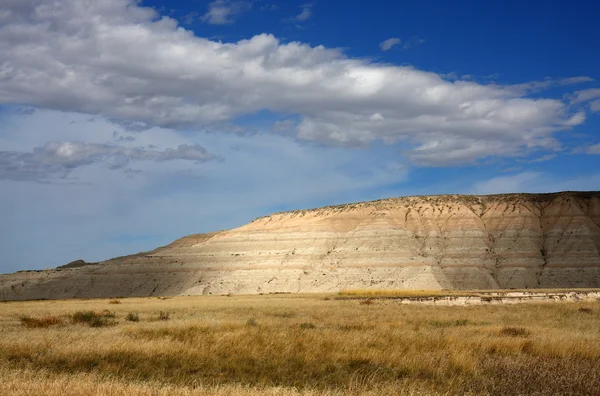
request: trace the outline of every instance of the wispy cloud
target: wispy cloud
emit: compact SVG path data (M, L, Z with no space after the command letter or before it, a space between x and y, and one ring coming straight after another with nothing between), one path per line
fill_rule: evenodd
M384 51L388 51L389 50L393 47L401 43L401 39L397 38L393 37L395 38L390 38L385 40L379 44L380 50Z
M307 21L313 16L313 12L312 9L314 5L313 3L308 3L300 6L301 10L300 13L292 17L284 19L283 21L285 22L296 23L302 23Z
M185 15L182 19L182 21L183 23L188 25L193 23L198 20L200 20L203 18L202 17L198 12L194 11Z
M556 154L547 154L541 156L527 161L527 162L532 163L538 163L548 161L553 159L556 158Z
M379 44L380 50L387 51L391 49L396 46L400 45L402 41L401 39L396 37L392 37L384 41ZM421 44L425 42L425 40L416 37L412 37L405 41L401 48L403 50L411 49L410 48Z
M584 151L588 154L600 154L600 143L594 145L587 147L588 148Z
M122 169L131 161L157 161L184 160L202 163L216 158L199 145L181 145L175 149L169 148L163 151L157 151L140 148L131 148L115 145L75 142L50 142L41 147L36 147L30 152L0 151L0 179L17 180L42 181L52 178L64 178L76 169L98 163L105 163L111 169Z
M298 14L294 19L300 22L304 22L311 18L312 14L312 11L310 7L304 7L300 14Z
M575 92L575 102L584 102L599 98L600 98L600 88L596 88L594 89L590 89L582 90ZM589 79L589 78L585 81L593 81L593 79Z
M554 78L547 78L543 80L526 82L526 83L511 85L506 88L511 89L522 94L528 94L542 91L551 88L586 83L596 81L592 78L587 76L575 76L577 77L561 78L556 79Z
M584 103L589 102L589 107L592 112L600 112L600 89L596 88L594 89L590 89L577 91L572 97L572 103Z
M245 11L249 10L251 7L251 3L246 1L216 0L210 3L209 2L208 11L200 18L203 22L216 25L232 24L238 15Z
M420 38L416 37L413 36L406 41L405 42L403 46L403 49L406 50L411 48L422 44L425 43L425 40Z

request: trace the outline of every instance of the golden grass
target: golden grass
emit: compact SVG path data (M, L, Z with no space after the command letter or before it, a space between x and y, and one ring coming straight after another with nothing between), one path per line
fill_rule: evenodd
M339 300L307 295L266 295L262 296L226 296L182 297L165 300L150 298L121 299L119 305L110 305L110 300L85 300L0 303L0 394L197 395L243 395L450 394L595 394L600 387L600 304L596 302L578 303L556 303L452 307L397 304L394 300L377 300L371 304L361 304L361 300ZM65 321L61 326L23 327L22 316L70 318L77 312L104 312L109 308L115 315L113 326L94 328ZM139 323L125 320L130 312L138 313ZM160 320L160 312L169 313L169 321Z

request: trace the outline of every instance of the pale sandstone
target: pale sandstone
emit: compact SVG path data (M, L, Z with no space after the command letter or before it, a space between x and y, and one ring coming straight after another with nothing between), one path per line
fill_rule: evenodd
M0 276L0 299L74 298L198 294L304 292L332 292L344 289L427 289L600 288L600 192L565 192L552 194L513 194L482 196L444 196L408 197L272 214L233 230L184 237L165 247L149 252L109 260L101 263L73 268L23 272Z

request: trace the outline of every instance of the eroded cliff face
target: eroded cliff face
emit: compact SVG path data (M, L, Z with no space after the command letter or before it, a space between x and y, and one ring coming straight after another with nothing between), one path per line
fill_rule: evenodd
M300 292L329 292L344 289L443 289L552 288L600 287L600 192L565 192L553 194L515 194L480 196L460 196L456 195L400 198L273 214L236 229L215 233L188 236L151 252L113 259L98 264L66 269L20 273L0 276L0 299L17 299L241 293Z

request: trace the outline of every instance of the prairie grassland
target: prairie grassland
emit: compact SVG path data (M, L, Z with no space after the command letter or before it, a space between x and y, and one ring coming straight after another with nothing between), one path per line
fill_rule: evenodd
M0 303L0 394L23 395L174 395L289 395L492 394L600 394L600 302L469 306L462 307L402 305L390 300L374 300L369 304L322 295L261 295L255 296L211 296L164 298L137 298L114 300L81 300ZM110 319L97 321L94 317Z

